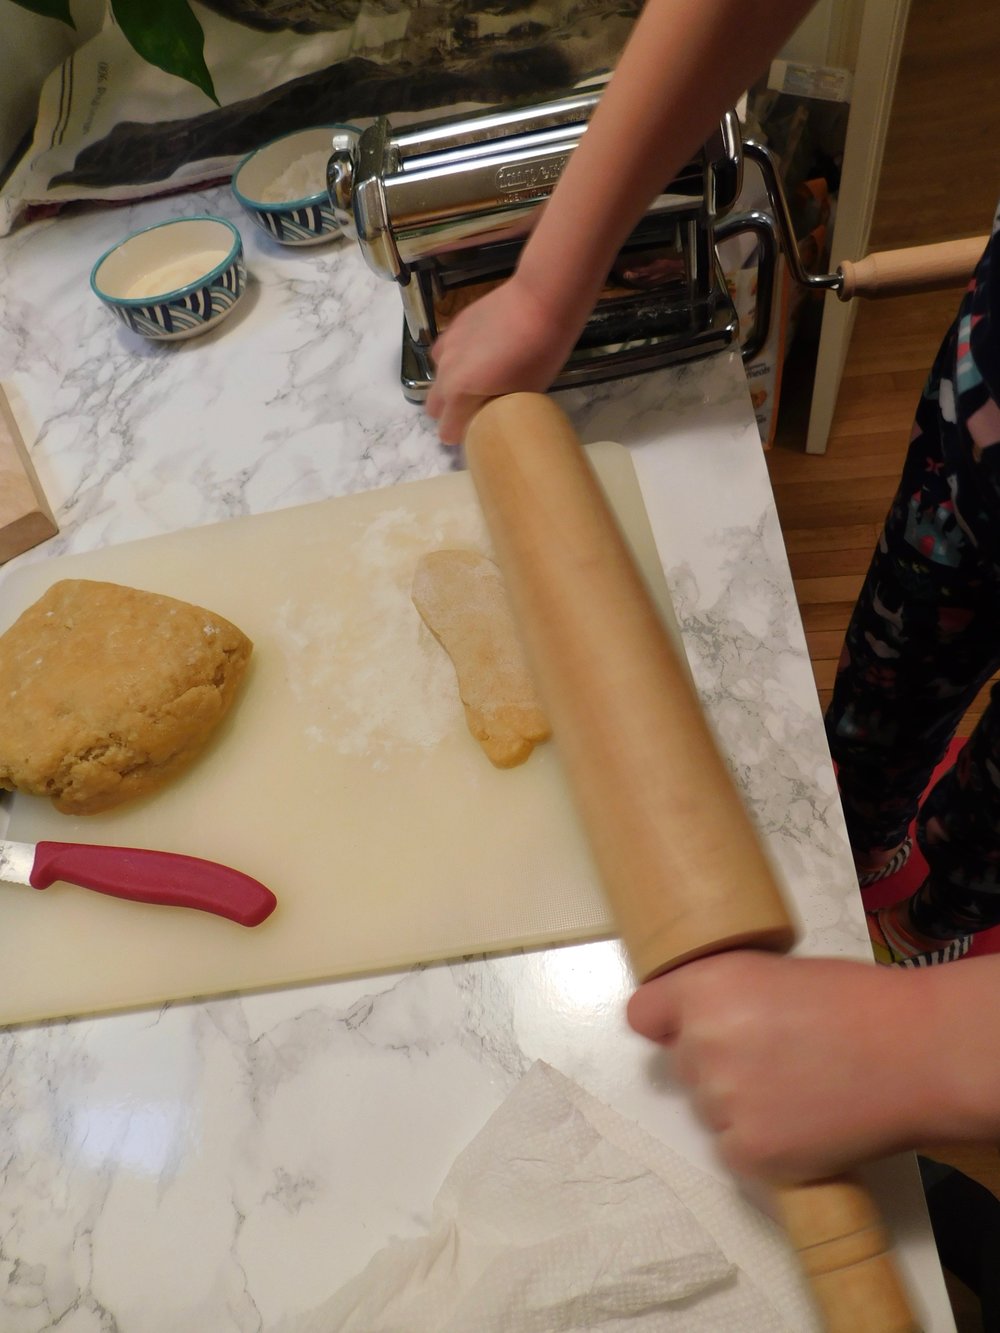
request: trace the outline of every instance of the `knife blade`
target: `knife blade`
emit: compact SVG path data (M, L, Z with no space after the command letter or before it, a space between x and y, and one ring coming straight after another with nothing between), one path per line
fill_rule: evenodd
M59 880L115 897L157 905L185 907L212 913L249 927L257 926L272 913L278 900L265 885L236 869L201 858L149 849L44 841L34 844L0 839L0 880L44 889Z

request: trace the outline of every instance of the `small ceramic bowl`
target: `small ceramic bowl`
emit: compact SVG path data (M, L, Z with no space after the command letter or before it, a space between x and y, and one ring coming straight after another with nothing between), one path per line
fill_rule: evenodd
M280 137L249 154L237 167L232 178L232 192L254 221L273 239L290 246L305 246L327 241L341 234L327 190L326 165L332 151L332 135L344 126L330 125L311 128Z
M237 229L226 220L208 215L165 221L131 234L103 255L93 267L90 280L94 293L128 328L147 337L160 340L177 340L194 337L215 326L231 312L245 291L246 277L242 240Z

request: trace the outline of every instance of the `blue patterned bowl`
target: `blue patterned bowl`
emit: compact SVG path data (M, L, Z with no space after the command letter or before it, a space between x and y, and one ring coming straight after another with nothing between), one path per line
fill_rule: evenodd
M227 220L206 215L162 222L131 234L103 255L93 267L90 280L94 293L128 328L147 337L160 340L177 340L194 337L213 327L228 315L245 292L246 276L242 240L237 229Z
M331 154L333 134L345 126L330 125L311 128L280 137L249 154L237 167L232 178L232 189L236 198L258 226L272 239L289 246L305 246L327 241L341 234L334 215L326 184L326 164Z

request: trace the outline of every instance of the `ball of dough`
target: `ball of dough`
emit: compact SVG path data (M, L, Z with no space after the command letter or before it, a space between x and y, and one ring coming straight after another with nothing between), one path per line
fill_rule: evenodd
M163 785L195 757L232 703L252 651L252 643L236 626L208 610L171 598L111 583L66 579L55 584L0 637L0 787L49 797L57 810L69 814L98 813Z

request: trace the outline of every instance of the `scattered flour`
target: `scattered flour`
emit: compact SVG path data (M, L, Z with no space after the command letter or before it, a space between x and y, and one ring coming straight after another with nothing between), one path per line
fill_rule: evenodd
M293 696L303 709L305 738L310 747L331 746L340 754L367 758L381 768L394 751L430 749L454 731L465 734L464 715L451 662L421 620L411 600L411 585L418 558L426 551L453 545L488 552L488 542L479 513L447 510L429 517L401 507L382 513L357 536L323 599L300 601L290 598L278 609L276 625Z

